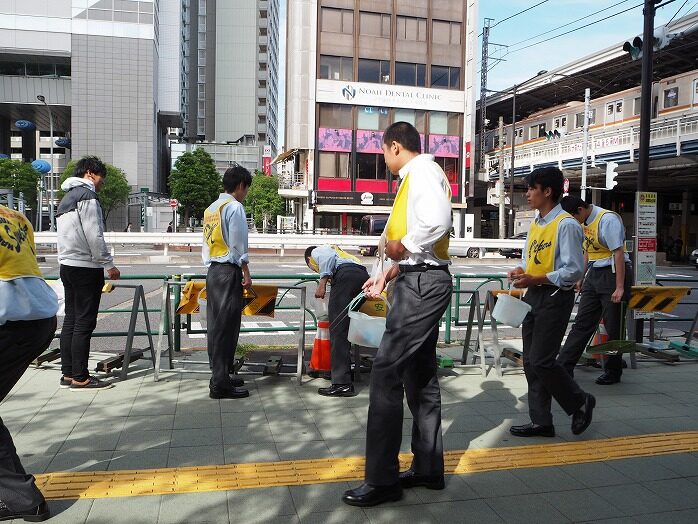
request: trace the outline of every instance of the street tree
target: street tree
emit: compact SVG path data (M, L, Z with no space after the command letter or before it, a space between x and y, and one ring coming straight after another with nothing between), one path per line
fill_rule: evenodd
M105 164L107 169L107 174L103 188L98 194L98 199L102 208L105 224L110 213L116 208L127 204L129 195L131 191L128 181L124 172L119 168L110 164ZM60 178L59 187L68 178L74 175L76 160L71 160L66 166ZM58 195L61 199L65 193L59 189Z
M184 222L188 225L190 216L198 218L202 217L205 209L216 199L222 190L222 180L210 155L202 147L183 154L176 161L169 180L170 191L172 198L178 199L179 205L183 208Z
M252 184L245 200L244 205L247 212L252 214L255 224L259 228L263 228L264 224L265 218L272 223L276 223L276 217L284 213L285 207L285 202L278 192L278 179L274 176L267 176L256 170L253 179Z
M40 174L28 163L23 162L19 160L7 159L0 159L0 189L12 189L14 197L18 198L21 191L26 202L33 206L37 196L37 190Z

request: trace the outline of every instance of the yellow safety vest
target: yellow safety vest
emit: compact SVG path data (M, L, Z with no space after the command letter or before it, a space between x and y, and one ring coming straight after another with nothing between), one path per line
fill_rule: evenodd
M210 258L226 257L229 253L230 249L224 238L222 228L222 211L225 206L236 199L233 198L223 200L212 212L207 208L204 212L204 226L203 230L204 240L209 249Z
M573 219L572 215L566 212L562 211L553 221L542 226L535 222L532 223L528 235L526 259L526 272L533 276L543 276L555 270L554 266L557 238L558 226L560 221L567 218Z
M25 277L42 277L36 258L33 230L30 223L23 214L10 209L4 206L0 206L0 280L5 281Z
M589 261L595 261L605 259L612 256L612 252L600 242L599 235L599 228L601 217L607 213L612 213L612 211L604 210L600 210L590 225L583 225L584 235L584 251L587 253Z
M343 259L350 260L355 263L361 265L361 261L357 257L346 252L336 245L330 245L329 247L334 250L338 257ZM311 256L309 262L310 266L315 272L319 272L319 265L317 261Z
M404 178L401 183L392 208L385 230L386 240L401 240L407 233L407 221L409 182L409 172ZM449 260L448 250L450 239L448 231L441 239L437 240L434 246L434 255L441 260ZM445 185L449 200L452 197L449 183Z

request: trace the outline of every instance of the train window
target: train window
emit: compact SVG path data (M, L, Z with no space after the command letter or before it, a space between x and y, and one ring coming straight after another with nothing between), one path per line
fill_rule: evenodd
M567 116L561 116L563 117L558 117L554 119L554 128L557 129L562 129L560 128L566 129L567 125Z
M641 97L635 97L633 103L633 115L635 116L640 115L641 111Z
M519 138L523 138L523 128L520 128L516 130L516 137Z
M575 114L575 128L582 128L584 124L583 115L584 117L584 111ZM589 115L589 125L594 125L596 118L596 108L590 110Z
M530 127L530 132L529 139L541 138L546 136L546 123L542 123Z
M622 115L623 111L623 101L617 101L616 104L616 114L618 114Z
M678 101L679 87L672 87L672 88L664 90L664 96L663 107L666 108L674 107L678 105Z

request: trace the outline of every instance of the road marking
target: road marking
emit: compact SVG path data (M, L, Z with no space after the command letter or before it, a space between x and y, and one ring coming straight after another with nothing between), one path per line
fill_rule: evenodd
M346 457L285 461L138 470L69 472L59 472L36 475L36 483L47 499L91 499L204 492L286 486L318 484L363 480L364 476L365 457ZM560 443L448 451L444 453L446 474L462 474L588 463L698 451L698 430L685 432L663 433ZM412 454L400 454L401 469L407 468L412 463Z

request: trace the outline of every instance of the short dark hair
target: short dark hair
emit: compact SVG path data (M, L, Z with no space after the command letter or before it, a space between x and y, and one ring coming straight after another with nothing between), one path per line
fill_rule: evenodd
M569 195L564 197L563 197L560 203L563 210L573 215L577 214L580 207L586 209L588 209L590 205L579 197Z
M537 185L541 185L541 191L547 188L551 188L553 201L557 203L562 195L564 182L564 177L560 169L556 167L545 167L536 169L529 174L526 178L529 187L533 188Z
M106 177L107 171L105 164L96 156L85 156L78 160L74 169L73 176L81 178L84 178L88 171L95 175Z
M383 137L383 143L389 146L393 141L398 143L407 150L412 152L421 153L421 142L419 133L413 125L403 121L392 123L385 131Z
M223 186L225 191L230 193L236 190L238 186L242 184L243 187L249 187L252 183L252 177L249 171L245 168L238 164L237 164L227 169L223 176Z
M304 256L307 265L312 255L312 251L318 246L309 246L305 251Z

